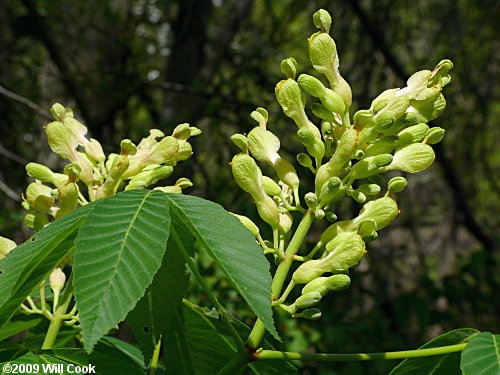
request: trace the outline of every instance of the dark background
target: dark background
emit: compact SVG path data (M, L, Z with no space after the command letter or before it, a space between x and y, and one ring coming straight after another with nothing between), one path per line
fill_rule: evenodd
M228 163L237 151L228 138L235 132L248 132L254 125L248 114L259 105L270 111L269 129L280 136L284 153L292 162L300 149L295 136L296 126L282 114L274 98L274 86L281 78L279 62L290 55L298 59L299 71L311 73L306 38L315 31L310 15L319 8L325 8L333 15L332 33L340 54L341 72L353 89L353 110L369 107L371 100L386 88L401 87L414 70L431 69L444 57L453 60L452 83L443 90L448 103L445 113L433 123L447 130L444 142L436 146L437 162L425 172L409 176L408 189L397 198L402 214L370 244L369 253L352 275L352 287L322 301L323 319L313 323L294 320L285 324L289 350L335 352L376 351L412 348L445 331L464 326L499 332L499 280L498 263L500 187L499 117L498 86L496 82L500 47L496 36L500 3L492 0L365 1L245 0L110 1L92 0L0 0L0 234L22 243L30 233L22 223L24 213L20 206L20 195L29 182L23 167L30 160L58 169L65 164L49 150L42 127L50 120L48 110L55 101L72 108L108 152L116 152L122 137L138 142L152 127L170 131L177 123L188 122L203 129L203 134L193 140L194 157L176 167L175 178L186 175L196 184L188 193L214 200L229 210L257 218L252 204L233 181ZM384 374L396 362L379 362L367 364L307 364L307 374ZM249 316L207 261L205 270L243 320ZM303 167L297 166L305 191L313 183ZM318 227L307 240L313 242L322 231ZM353 214L360 207L346 206L344 212Z

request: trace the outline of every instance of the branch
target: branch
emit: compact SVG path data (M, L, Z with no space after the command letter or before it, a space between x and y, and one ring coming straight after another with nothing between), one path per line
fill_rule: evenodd
M0 190L4 193L11 199L17 202L18 202L22 199L20 199L20 195L13 190L2 180L0 180Z
M52 121L52 117L49 112L45 110L41 107L27 98L26 98L7 89L4 86L0 85L0 94L1 94L7 97L25 105L37 112L40 115Z
M310 353L285 352L270 350L264 350L253 355L253 360L274 360L278 359L285 360L307 360L329 362L363 361L374 360L390 360L425 357L453 353L463 351L467 345L467 343L432 348L403 351L390 352L372 353L338 354Z

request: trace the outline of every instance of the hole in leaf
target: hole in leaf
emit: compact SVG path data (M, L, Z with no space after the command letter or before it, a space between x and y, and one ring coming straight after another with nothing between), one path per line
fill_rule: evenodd
M145 333L149 333L150 331L150 327L146 326L144 327L143 328L143 329Z
M31 238L31 242L34 242L36 240L36 236L34 236Z

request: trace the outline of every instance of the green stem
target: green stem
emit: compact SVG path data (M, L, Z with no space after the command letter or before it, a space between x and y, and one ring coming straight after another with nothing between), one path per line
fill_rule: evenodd
M294 257L298 251L314 220L314 215L309 208L305 213L291 240L285 253L285 257L279 265L274 276L272 283L272 297L273 301L279 298L282 288L292 264ZM257 348L262 340L263 336L265 332L265 328L261 321L258 319L253 328L248 338L247 343L250 348Z
M219 302L216 297L212 293L210 287L207 285L205 280L199 272L197 267L192 260L190 256L175 231L171 231L171 235L174 240L179 248L194 277L195 277L203 289L207 296L209 300L222 316L222 320L226 325L234 339L238 348L243 347L243 341L238 333L228 318L228 314L224 308Z
M264 350L254 355L254 358L258 360L271 360L275 359L288 360L301 360L324 361L334 362L339 361L357 361L380 360L393 360L409 358L414 358L432 356L447 354L462 351L466 347L467 343L453 345L433 348L412 350L391 352L371 353L339 354L311 353L284 352L269 350Z
M149 375L155 375L156 370L158 363L161 346L162 338L161 334L160 337L156 346L155 347L153 354L152 360L151 361L151 365L149 373Z
M70 304L73 294L73 285L72 283L73 273L71 273L62 298L59 305L52 316L52 320L47 331L44 341L42 345L42 349L51 349L54 344L61 326L63 320L67 310Z

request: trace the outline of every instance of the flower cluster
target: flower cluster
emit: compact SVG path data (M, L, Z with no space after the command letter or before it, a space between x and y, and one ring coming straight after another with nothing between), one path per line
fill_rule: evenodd
M404 177L394 177L388 183L385 195L369 201L370 196L379 196L386 183L380 174L393 170L414 173L424 170L433 163L435 155L431 145L441 141L445 130L437 126L430 128L427 123L443 113L446 103L441 91L450 81L451 60L443 60L432 70L419 71L409 78L406 87L386 90L374 99L369 109L359 110L350 118L352 99L351 88L339 72L339 61L336 45L329 33L332 19L326 10L320 10L313 15L314 25L320 29L308 39L310 59L315 70L326 78L329 88L318 78L304 73L297 77L297 63L292 57L281 62L281 69L286 78L276 85L276 97L285 115L292 119L298 127L297 135L305 150L296 156L299 164L309 169L315 176L315 190L304 195L305 204L317 220L325 218L332 223L322 234L318 243L306 256L293 255L296 261L303 262L293 273L289 286L280 298L273 303L287 311L293 316L317 319L321 314L318 309L312 309L328 291L344 289L349 285L348 269L358 264L365 252L365 243L377 238L377 232L391 223L400 212L393 195L403 190L407 183ZM261 237L258 227L247 218L237 215L245 226L254 234L266 254L273 253L277 262L283 262L288 255L287 246L292 236L293 211L303 211L299 195L299 178L292 164L280 156L280 139L267 129L268 115L264 108L259 108L250 115L259 124L246 135L236 133L231 139L241 150L231 162L234 177L239 186L253 197L260 217L273 229L273 241L266 241ZM347 196L364 205L356 218L339 221L335 212L336 204ZM306 284L300 297L290 306L283 303L296 284ZM256 161L270 164L276 172L277 181L263 174ZM318 126L307 116L306 105L311 98L310 110L317 118Z
M99 141L86 137L87 129L84 125L74 118L73 111L55 103L50 110L55 120L47 125L45 129L51 149L62 158L69 160L62 173L55 173L43 164L29 163L26 167L27 173L36 180L27 187L22 204L28 213L25 217L25 223L37 231L53 220L64 216L78 207L92 201L108 197L122 190L143 189L169 177L178 162L188 159L192 154L192 148L188 139L201 133L200 129L182 123L176 127L171 136L166 136L160 129L151 129L148 137L144 138L136 145L129 139L122 140L120 154L112 153L106 156ZM187 178L180 178L174 185L154 188L165 192L180 193L185 188L193 185ZM81 189L85 185L87 197L84 196Z

